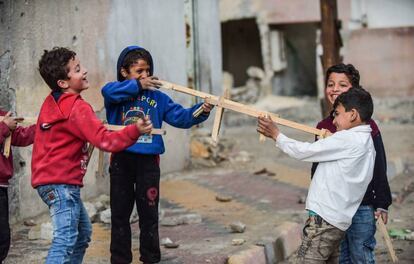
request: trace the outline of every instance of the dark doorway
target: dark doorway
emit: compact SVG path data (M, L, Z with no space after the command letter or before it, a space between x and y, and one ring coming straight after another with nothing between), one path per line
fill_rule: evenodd
M221 24L223 58L223 70L232 74L234 78L234 86L243 86L248 78L246 71L249 66L255 66L263 69L263 65L261 49L260 34L255 19L243 19L241 20L229 21Z
M292 96L300 96L302 95L317 96L317 82L316 59L316 33L319 26L315 23L298 23L296 24L291 24L272 26L271 29L283 32L284 40L284 51L286 58L286 68L280 71L274 73L272 84L274 94Z

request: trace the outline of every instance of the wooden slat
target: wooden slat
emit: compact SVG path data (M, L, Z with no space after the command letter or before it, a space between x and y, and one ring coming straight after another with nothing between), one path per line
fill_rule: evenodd
M273 122L296 129L309 133L314 134L318 136L323 138L330 135L331 133L325 129L319 129L298 123L285 119L281 118L277 115L272 113L256 109L256 108L246 105L227 99L225 99L219 102L219 97L217 96L195 90L179 85L164 81L159 81L162 83L161 88L172 90L184 93L202 98L208 103L228 109L251 116L256 118L263 115L267 115L271 118Z
M3 155L7 158L9 158L10 154L11 144L11 134L5 139L3 147Z
M390 238L386 227L383 221L381 216L379 216L377 220L377 225L383 237L389 253L389 255L393 263L397 263L398 262L398 258L397 257Z

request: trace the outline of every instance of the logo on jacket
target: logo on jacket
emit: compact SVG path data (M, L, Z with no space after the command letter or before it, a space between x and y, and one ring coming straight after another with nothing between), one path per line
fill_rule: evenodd
M134 124L140 119L144 119L145 116L149 114L149 111L146 115L143 110L135 107L127 111L123 116L123 124L126 125ZM150 135L143 135L138 138L137 143L152 143L152 136Z

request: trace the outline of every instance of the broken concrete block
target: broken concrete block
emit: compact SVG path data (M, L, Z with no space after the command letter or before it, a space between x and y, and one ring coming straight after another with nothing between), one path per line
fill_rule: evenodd
M245 239L238 238L236 239L232 239L232 245L236 246L244 244L246 241Z
M164 245L168 243L173 243L173 242L170 238L166 237L167 238L162 238L160 242L161 245Z
M47 223L42 223L40 229L40 238L46 240L52 240L53 236L53 227L51 223L49 222L45 222Z
M223 195L217 194L219 195L215 195L217 196L215 197L217 201L224 202L228 202L232 201L232 197L230 196Z
M202 218L200 214L195 214L196 213L192 214L187 214L179 216L182 221L183 224L197 224L202 222Z
M95 222L97 211L95 205L89 202L85 202L83 203L86 210L91 221L91 222Z
M26 226L36 226L37 225L35 221L32 219L27 219L29 220L25 220L23 224Z
M111 209L109 208L103 211L98 215L100 215L99 217L100 221L104 223L109 224L111 223Z
M28 235L28 239L31 240L36 240L40 239L40 225L36 226L35 226L30 229Z
M195 158L209 158L210 154L207 147L202 143L201 142L196 140L192 140L191 143L190 147L191 149L191 156Z
M164 247L167 248L178 248L179 246L179 244L177 243L171 242L173 243L168 243L164 244Z
M243 233L245 231L246 227L246 225L239 221L238 221L231 223L230 226L232 232L237 233Z

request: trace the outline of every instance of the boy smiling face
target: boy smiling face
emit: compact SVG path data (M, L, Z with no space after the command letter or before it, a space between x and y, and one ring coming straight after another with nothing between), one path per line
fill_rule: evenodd
M351 81L350 83L349 79L346 74L342 73L338 73L334 72L330 73L326 88L326 94L327 98L332 105L338 96L344 92L348 91L352 86Z
M80 61L76 56L68 62L67 67L68 71L67 78L66 80L58 80L58 84L64 92L79 94L84 90L88 89L89 87L89 83L87 79L87 69L83 67L80 63Z
M129 80L131 79L135 79L140 80L144 78L146 78L150 76L150 66L146 61L142 59L138 59L135 63L130 66L128 70L127 70L123 68L121 69L121 73L124 78Z

